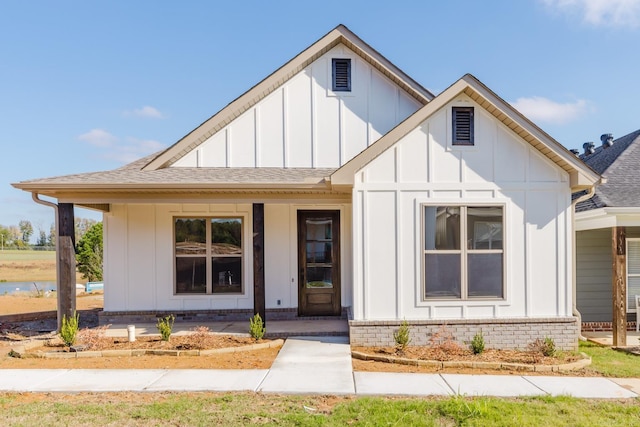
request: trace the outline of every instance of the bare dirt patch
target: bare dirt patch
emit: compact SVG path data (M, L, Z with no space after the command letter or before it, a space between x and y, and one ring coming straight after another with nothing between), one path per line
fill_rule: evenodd
M7 282L38 281L56 281L56 259L42 259L40 260L10 260L0 261L0 280ZM76 281L79 282L82 280L82 274L77 272L76 275Z
M57 311L57 302L56 293L52 292L47 296L36 296L35 293L0 295L0 323L2 323L3 316L15 314L36 313L53 311ZM101 291L93 293L82 293L77 295L76 300L76 310L102 309L104 302L104 296Z
M145 356L123 357L109 357L66 359L39 359L29 358L25 359L9 357L6 353L0 356L0 369L268 369L277 355L280 348L269 348L265 349L243 352L218 354L207 356Z
M201 369L268 369L279 352L279 347L273 348L246 350L254 344L269 343L268 339L256 341L249 337L212 334L202 330L183 336L172 336L169 341L163 341L159 337L149 336L138 337L135 342L129 342L126 338L98 337L93 330L87 329L80 332L79 344L92 351L115 350L187 350L235 349L239 351L229 353L193 356L185 355L146 355L140 356L75 358L67 359L33 358L44 353L67 353L71 356L71 350L63 344L56 335L47 340L42 340L42 346L28 350L22 358L10 357L8 352L0 361L0 368L88 368L97 369L101 368L116 369L176 369L180 368ZM14 347L25 341L17 340L12 343ZM83 334L90 339L81 339ZM82 356L81 352L75 356Z

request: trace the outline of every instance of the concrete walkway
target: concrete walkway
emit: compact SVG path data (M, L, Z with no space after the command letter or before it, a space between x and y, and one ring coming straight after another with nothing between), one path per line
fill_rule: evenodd
M501 396L505 397L547 395L568 395L584 398L637 398L640 394L640 379L614 379L587 377L496 375L423 374L359 372L352 372L349 344L347 337L300 337L287 339L271 368L267 370L223 370L181 369L177 370L35 369L20 370L0 369L0 391L21 392L92 392L125 391L151 392L162 391L248 391L289 394L374 395L408 395L419 396L436 395Z

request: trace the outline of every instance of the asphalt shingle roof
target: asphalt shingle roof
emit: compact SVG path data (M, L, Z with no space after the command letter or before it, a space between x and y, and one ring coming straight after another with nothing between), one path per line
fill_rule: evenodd
M585 211L605 207L640 207L640 129L615 140L613 145L607 148L600 146L596 148L594 153L589 155L581 154L580 158L593 169L606 178L606 183L598 186L594 196L590 199L579 203L576 207L577 212Z
M58 185L63 186L72 185L81 187L95 185L103 186L142 185L201 185L211 187L229 185L258 186L271 184L276 185L306 185L320 184L337 169L333 168L207 168L185 167L172 167L149 171L141 170L156 154L138 160L115 170L76 174L23 181L19 185Z

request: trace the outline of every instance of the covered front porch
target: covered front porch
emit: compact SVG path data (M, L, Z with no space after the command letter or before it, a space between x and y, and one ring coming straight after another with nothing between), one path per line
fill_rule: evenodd
M605 341L614 346L627 346L638 345L637 334L637 314L636 296L640 294L640 217L633 212L619 208L606 208L582 213L576 224L576 298L577 308L582 317L582 335L589 337L594 336Z

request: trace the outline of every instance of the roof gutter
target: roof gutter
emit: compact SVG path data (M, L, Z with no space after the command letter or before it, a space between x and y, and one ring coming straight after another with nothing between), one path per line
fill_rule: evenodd
M31 192L33 201L41 205L50 207L54 209L55 219L56 242L55 246L56 258L56 287L58 287L61 282L59 260L60 258L58 240L58 205L54 203L40 199L38 192Z
M590 199L595 193L596 185L603 183L604 179L601 179L587 190L586 194L577 198L571 202L572 238L572 315L576 317L578 321L579 332L579 339L585 341L587 340L581 333L582 316L581 315L577 308L577 260L576 227L576 221L575 217L576 215L575 208L578 203Z

